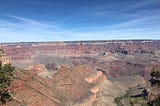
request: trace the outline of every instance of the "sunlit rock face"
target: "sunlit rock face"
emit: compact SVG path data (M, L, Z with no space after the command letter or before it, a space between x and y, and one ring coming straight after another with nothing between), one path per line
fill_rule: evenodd
M100 71L96 73L97 74L92 75L85 79L88 83L95 83L99 81L100 79L100 78L104 77L102 72Z
M3 65L12 63L11 62L10 56L9 58L4 52L2 47L0 45L0 63Z

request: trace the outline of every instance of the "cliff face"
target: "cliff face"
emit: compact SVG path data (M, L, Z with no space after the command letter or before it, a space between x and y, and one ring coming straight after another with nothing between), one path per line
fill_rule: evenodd
M0 62L2 65L9 64L11 63L11 59L5 54L1 47L0 48Z
M147 79L149 78L150 69L153 67L158 67L159 69L160 59L160 41L140 40L142 41L96 41L74 42L51 42L29 43L21 43L7 44L3 44L4 51L5 51L8 56L12 58L12 63L17 67L26 68L34 66L38 64L42 64L47 68L45 69L53 71L58 70L61 65L66 64L73 66L81 65L82 64L86 64L92 67L98 67L98 68L103 70L104 74L108 77L118 77L132 75L140 75Z
M99 79L103 78L104 76L102 72L100 71L96 73L97 74L92 75L85 79L88 83L95 83L99 81ZM94 90L92 91L94 92L98 89Z
M12 95L13 99L14 100L7 103L6 106L20 106L24 105L31 106L45 106L43 105L52 106L104 106L117 106L114 102L114 98L122 94L124 94L127 87L124 86L123 83L117 81L113 82L109 81L101 71L98 71L92 68L87 65L80 65L75 67L72 67L64 66L60 69L58 73L55 74L53 78L49 79L47 79L40 77L34 72L29 72L29 71L16 68L15 78L9 90L9 91ZM129 81L128 83L126 79L125 82L130 84L131 86L133 81L135 85L136 84L140 84L142 81L138 79L140 78L138 77L134 78Z
M12 85L9 90L11 93L13 97L13 101L12 101L6 105L9 106L17 106L21 105L36 106L45 106L43 105L52 106L67 106L72 104L73 106L85 104L85 106L92 106L95 101L97 100L97 96L96 96L99 91L100 88L94 86L101 82L106 79L105 78L104 76L101 72L97 72L88 66L86 65L79 65L81 66L73 67L69 67L71 68L65 67L61 68L60 70L52 79L48 80L40 77L35 74L29 72L21 69L16 69L16 78L12 84ZM87 78L94 79L94 81L96 77L97 82L89 82L85 80ZM16 105L9 105L13 103L14 102L16 102Z
M132 54L132 55L136 53L139 54L154 54L154 50L155 51L160 49L160 41L100 41L102 42L96 41L92 41L94 42L84 42L76 43L78 42L62 43L56 43L52 42L44 43L23 43L7 44L3 44L4 49L6 53L10 56L12 60L21 60L30 59L33 55L42 53L58 55L64 55L71 56L75 55L92 54L100 54L103 52L118 53L127 55Z

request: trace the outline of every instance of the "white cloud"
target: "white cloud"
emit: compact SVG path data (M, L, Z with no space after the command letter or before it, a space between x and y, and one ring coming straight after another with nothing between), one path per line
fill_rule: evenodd
M13 20L15 21L0 19L0 34L1 32L0 38L0 42L8 42L31 41L52 41L73 40L95 40L116 39L160 39L160 15L157 10L147 10L148 11L143 11L138 13L134 13L132 18L122 22L113 24L111 25L105 25L97 27L89 26L81 28L64 29L63 27L56 25L49 24L26 18L18 16L10 15L5 15L9 18L15 19ZM126 12L122 12L122 16L124 13Z

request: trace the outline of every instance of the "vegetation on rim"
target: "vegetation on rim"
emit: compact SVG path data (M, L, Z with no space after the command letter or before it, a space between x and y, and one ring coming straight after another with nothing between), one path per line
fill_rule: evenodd
M6 103L6 102L11 100L11 97L8 91L8 87L11 85L13 78L14 72L14 68L11 64L7 64L3 66L2 67L2 63L0 63L0 104L2 104Z

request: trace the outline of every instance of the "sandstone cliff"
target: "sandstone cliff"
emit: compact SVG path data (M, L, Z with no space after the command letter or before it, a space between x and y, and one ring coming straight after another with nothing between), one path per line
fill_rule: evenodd
M0 61L2 65L9 64L11 63L11 59L5 54L1 46L0 47Z

